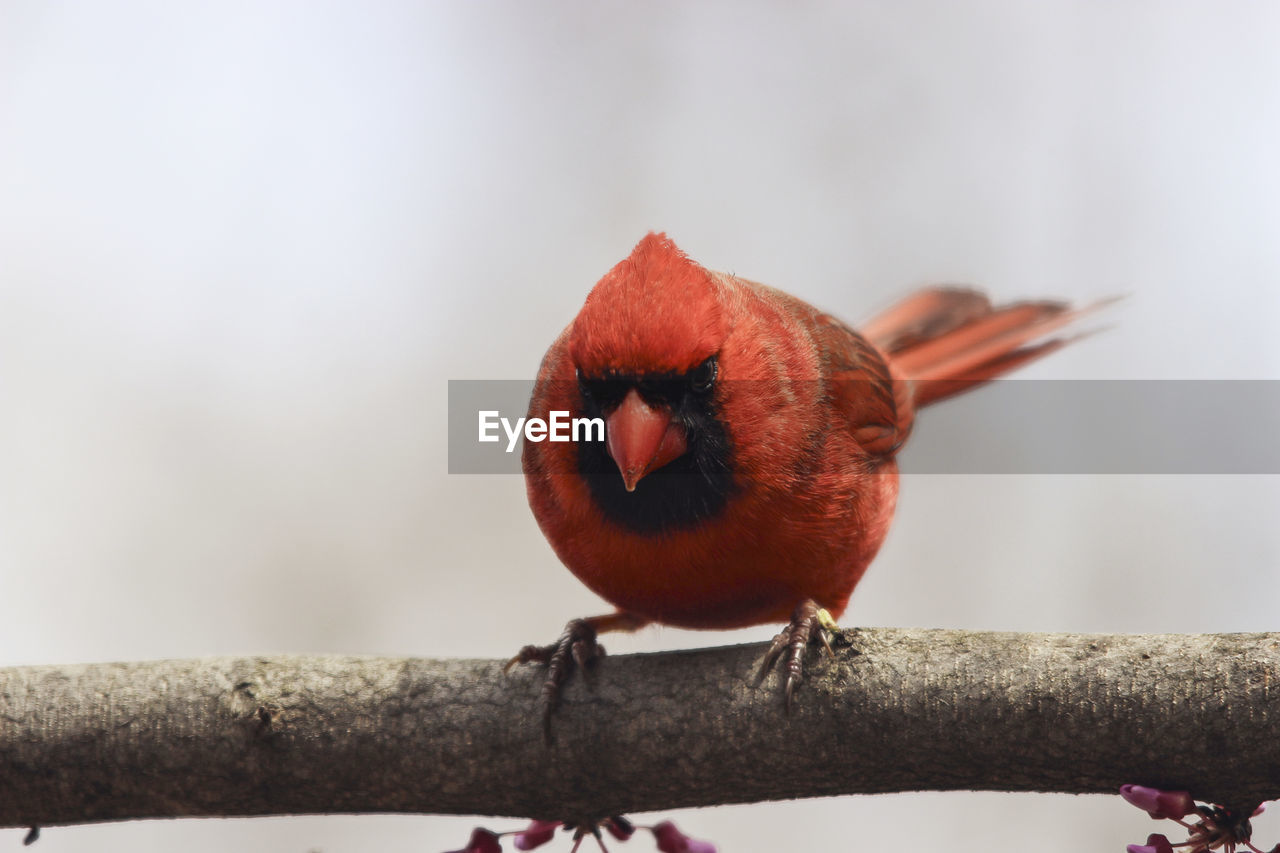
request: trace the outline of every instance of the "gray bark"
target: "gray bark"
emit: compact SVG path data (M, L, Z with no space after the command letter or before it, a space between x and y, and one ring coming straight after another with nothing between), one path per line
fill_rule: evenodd
M576 819L685 807L814 796L916 790L1115 792L1123 782L1190 791L1199 799L1245 810L1280 793L1280 634L1118 636L875 629L846 631L832 660L811 649L810 672L791 715L785 715L776 672L757 688L753 675L764 648L756 645L604 658L591 685L572 680L555 717L555 744L547 746L538 721L539 667L522 665L504 677L499 661L313 657L241 658L0 669L0 826L42 826L135 818L367 812L445 813Z

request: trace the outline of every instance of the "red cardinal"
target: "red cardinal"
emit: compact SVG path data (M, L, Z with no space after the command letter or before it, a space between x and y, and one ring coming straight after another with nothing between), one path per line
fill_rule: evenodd
M542 363L528 414L545 420L555 410L605 420L605 441L525 442L523 459L529 502L541 528L562 561L586 585L617 608L617 613L571 622L556 645L525 648L513 662L542 661L551 665L545 690L547 720L571 668L597 655L596 632L634 629L651 622L714 630L789 621L764 661L762 677L787 648L786 703L800 680L803 652L812 634L831 628L888 532L899 488L895 455L908 437L918 408L1009 371L1066 343L1043 337L1080 315L1061 302L1036 301L994 308L983 294L968 289L932 288L909 297L858 331L780 290L701 267L662 234L649 234L595 286L577 317L552 345Z

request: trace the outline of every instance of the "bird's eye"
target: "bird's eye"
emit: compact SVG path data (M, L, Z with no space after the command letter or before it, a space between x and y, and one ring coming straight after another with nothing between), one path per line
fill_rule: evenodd
M717 377L717 362L715 356L712 356L693 369L688 376L689 386L694 392L705 393L711 390Z
M576 369L575 373L578 386L581 396L585 399L589 399L591 395L589 384L582 373L581 369Z

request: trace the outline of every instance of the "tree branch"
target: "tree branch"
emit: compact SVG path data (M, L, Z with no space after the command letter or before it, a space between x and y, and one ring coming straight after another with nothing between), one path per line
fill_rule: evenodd
M751 679L764 647L756 645L604 658L591 688L574 680L555 718L556 744L545 745L536 714L541 672L524 666L504 677L498 661L323 657L227 658L0 670L0 826L29 826L159 817L375 812L476 814L575 819L694 806L814 796L930 789L1113 792L1127 782L1191 791L1196 798L1245 810L1280 793L1280 634L1118 636L875 629L846 631L838 640L835 660L811 658L810 674L791 717L784 714L776 675L757 688Z

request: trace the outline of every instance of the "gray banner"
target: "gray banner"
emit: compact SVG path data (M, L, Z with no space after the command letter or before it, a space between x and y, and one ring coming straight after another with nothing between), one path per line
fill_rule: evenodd
M918 414L915 430L899 458L903 472L941 474L1280 474L1280 380L1000 380L929 408ZM526 417L532 380L451 380L448 387L449 472L458 474L519 473L523 433L512 439L520 418ZM480 441L482 412L494 413L486 416L488 441ZM572 437L572 426L566 417L557 433ZM726 392L751 393L737 387Z

